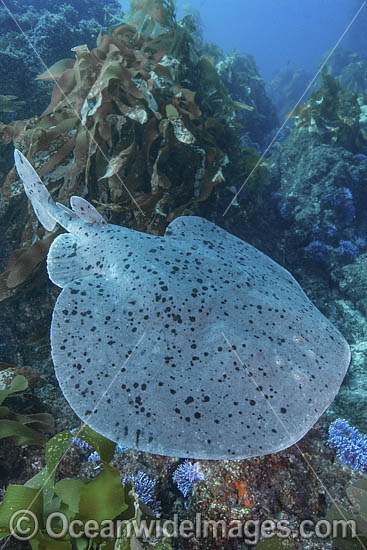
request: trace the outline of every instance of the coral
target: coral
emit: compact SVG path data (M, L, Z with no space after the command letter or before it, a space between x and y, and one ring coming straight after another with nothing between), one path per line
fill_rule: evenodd
M325 283L327 289L326 275L347 263L354 262L359 254L365 251L364 241L367 237L367 192L365 184L367 173L367 163L362 152L359 157L345 149L331 144L320 143L318 138L307 132L297 132L279 148L274 147L270 167L270 183L273 201L269 201L265 216L276 215L276 219L271 223L276 234L267 248L265 241L266 228L262 234L263 251L271 254L278 249L277 261L281 261L283 248L285 266L307 285L307 279L304 269L315 271L314 275L320 283L321 271L319 270L321 262L329 267L325 274ZM293 214L288 223L284 218L283 212ZM247 235L251 228L247 227L242 235ZM349 242L350 246L344 245L340 246L341 241ZM285 207L290 201L293 208ZM257 218L262 215L258 208ZM333 303L332 297L328 302ZM312 260L305 263L305 259Z
M188 460L187 459L184 463L177 467L172 477L172 478L176 483L183 496L186 497L191 490L195 482L203 481L205 478L203 474L200 469L200 466L198 462L193 463Z
M133 484L134 489L138 496L140 501L149 506L152 510L155 516L158 517L160 514L161 507L161 503L155 499L154 495L154 491L157 481L149 478L145 473L138 471L136 475L130 475L126 476L122 479L122 483L123 487L129 484Z
M326 447L319 430L315 429L299 442L296 447L292 447L285 452L273 454L259 458L240 461L206 461L201 463L205 473L205 483L198 483L191 497L182 503L182 519L190 518L194 519L197 512L211 523L208 538L193 538L184 542L183 546L184 550L237 550L244 548L245 542L243 536L231 538L225 536L225 530L221 528L221 523L228 526L238 519L241 523L256 521L260 524L265 520L280 517L289 521L289 525L298 525L306 517L320 516L326 514L326 503L319 486L320 480L310 474L314 468L324 474L322 484L326 479L331 487L335 476L335 465L331 464L332 450ZM289 548L301 548L302 544L297 541L297 529L293 529ZM281 541L273 536L273 544L280 543L275 548L288 548L288 539ZM214 536L215 529L213 525L218 520L217 536ZM304 456L310 458L306 468L303 460ZM321 548L313 541L309 548ZM347 480L350 476L350 471L343 474ZM247 546L254 548L254 540ZM249 533L246 538L250 539Z
M327 223L326 225L322 223L322 221L318 218L316 223L314 224L312 234L313 232L313 236L320 240L325 237L329 237L330 238L334 236L337 232L337 228L335 224Z
M93 451L88 457L88 462L96 463L101 461L101 459L99 455L96 451Z
M360 433L357 429L353 427L344 419L339 418L332 423L329 428L329 437L328 442L330 446L336 449L337 456L343 463L352 467L355 471L362 472L367 469L367 436Z
M358 246L357 246L353 243L350 241L342 240L339 242L339 246L338 251L340 255L345 257L350 260L354 261L358 256L359 255L359 251Z
M327 227L327 233L328 237L332 237L336 234L337 230L335 224L328 224Z
M314 261L320 262L325 260L325 254L329 251L330 247L324 243L317 240L314 240L305 247L305 253L306 257Z
M93 447L85 440L73 435L71 441L79 450L84 451L88 453L88 462L99 462L101 459L99 455L96 451L93 451ZM113 459L127 450L127 448L117 444L115 448L115 451ZM71 434L79 433L80 427L79 429L75 429L71 430Z
M84 440L74 435L71 439L71 443L73 444L81 450L91 452L93 449L91 445ZM78 432L78 429L74 429L70 431L73 434Z
M367 246L367 239L363 237L357 236L355 239L355 244L361 249L365 249Z
M346 187L334 190L323 195L322 198L326 205L335 208L336 213L338 217L339 222L344 225L348 225L353 221L355 217L356 211L351 190Z

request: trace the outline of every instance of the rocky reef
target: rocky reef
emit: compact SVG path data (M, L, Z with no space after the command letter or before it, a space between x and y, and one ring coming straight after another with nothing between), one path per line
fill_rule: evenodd
M267 92L277 109L280 120L283 122L294 106L299 101L312 78L312 76L303 69L289 65L279 70L267 85Z
M0 22L2 30L0 40L0 93L14 95L26 103L12 105L12 119L19 119L42 112L49 96L49 90L46 86L34 80L37 74L44 72L45 68L60 59L69 57L71 48L80 43L85 43L92 46L95 42L99 32L103 29L107 31L108 27L120 23L123 16L120 5L117 0L108 0L102 4L96 0L80 0L70 3L59 4L45 0L38 4L34 4L21 0L10 0L0 7ZM4 112L0 104L0 120L5 121Z
M366 255L366 202L364 182L367 176L367 159L364 155L354 154L341 147L320 143L304 129L285 144L275 146L271 159L272 189L267 212L268 219L277 216L273 226L278 228L272 239L263 237L262 248L270 253L294 274L308 294L323 312L337 325L352 347L352 361L346 381L338 398L329 411L341 416L348 410L348 418L363 430L367 431L367 418L364 410L365 388L365 359L363 353L365 346L365 308L366 290L364 284Z

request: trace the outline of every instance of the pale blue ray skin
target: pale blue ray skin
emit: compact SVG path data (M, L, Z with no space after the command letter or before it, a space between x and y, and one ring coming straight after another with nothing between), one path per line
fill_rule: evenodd
M157 454L204 459L240 459L277 452L290 446L303 437L333 400L338 391L350 361L349 347L341 334L312 304L294 278L283 268L256 249L208 221L194 216L178 218L169 225L164 237L149 235L107 223L87 201L78 197L71 198L72 210L56 204L32 167L20 152L15 152L17 170L41 223L51 231L58 222L69 232L55 238L48 255L47 264L50 279L62 289L55 306L51 328L51 346L56 375L64 395L78 416L96 431L125 446Z

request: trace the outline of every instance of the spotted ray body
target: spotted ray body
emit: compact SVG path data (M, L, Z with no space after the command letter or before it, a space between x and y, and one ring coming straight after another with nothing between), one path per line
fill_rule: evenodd
M27 159L17 150L15 158L17 170L39 219L46 229L52 230L57 222L69 232L55 238L48 255L47 264L50 279L62 289L55 306L51 328L51 346L56 375L64 395L78 416L96 431L125 446L157 454L206 459L239 459L276 452L288 447L303 437L335 397L348 367L350 356L349 347L341 334L315 307L289 272L256 249L207 220L193 216L179 218L170 223L163 238L107 223L89 203L79 197L71 197L71 209L55 203Z

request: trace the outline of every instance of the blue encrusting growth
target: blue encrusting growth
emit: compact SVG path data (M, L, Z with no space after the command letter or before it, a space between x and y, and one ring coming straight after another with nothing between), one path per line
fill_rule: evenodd
M127 483L132 483L135 491L138 496L140 501L147 505L152 509L153 513L156 517L160 517L161 507L161 503L155 499L154 491L156 486L157 480L149 478L149 476L142 472L138 472L134 475L129 475L125 476L122 480L122 485L125 487Z
M352 467L355 471L362 472L367 470L367 435L363 435L354 427L353 427L344 419L339 418L332 423L329 428L329 437L328 441L329 445L335 449L338 457L343 463Z
M62 289L55 306L51 328L52 356L58 381L67 400L78 416L93 429L121 445L153 453L191 458L236 459L273 453L288 447L304 436L334 398L339 389L350 360L349 347L340 333L312 304L296 281L287 271L256 249L207 220L193 216L178 218L168 225L164 238L108 224L88 202L78 197L71 197L71 210L55 203L30 164L20 152L15 151L16 167L39 220L50 231L58 221L68 232L55 238L48 254L47 265L50 279Z
M183 496L186 497L191 490L194 484L205 479L204 474L200 470L200 466L198 462L193 463L188 460L187 459L184 463L178 466L173 475L172 478L176 483Z

